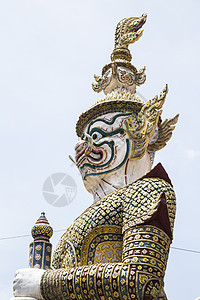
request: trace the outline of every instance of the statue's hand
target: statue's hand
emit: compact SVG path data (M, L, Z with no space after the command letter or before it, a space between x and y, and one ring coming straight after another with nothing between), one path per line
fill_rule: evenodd
M42 296L40 290L40 283L42 275L44 271L45 270L40 269L28 268L24 269L21 269L15 272L15 278L13 282L13 292L15 297L32 297L38 299L42 299Z

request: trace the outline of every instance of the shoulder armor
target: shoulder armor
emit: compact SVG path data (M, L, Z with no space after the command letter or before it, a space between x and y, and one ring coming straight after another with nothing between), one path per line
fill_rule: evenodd
M134 226L143 223L151 218L151 217L157 210L161 195L165 193L171 229L173 232L174 223L176 208L176 200L174 191L171 185L162 179L156 178L144 178L133 183L124 188L122 193L124 210L123 214L124 226L123 231L127 230L130 226Z

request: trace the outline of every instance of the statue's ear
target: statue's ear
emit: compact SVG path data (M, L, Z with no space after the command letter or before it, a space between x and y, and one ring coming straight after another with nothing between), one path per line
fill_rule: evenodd
M157 129L160 117L162 111L161 109L163 105L168 91L167 84L159 96L155 96L154 98L149 100L141 109L139 113L133 113L130 117L125 120L126 129L129 136L132 141L132 146L131 159L137 159L142 157L145 153L148 148L149 140L155 133ZM158 139L158 132L157 137Z
M145 119L145 125L146 129L145 132L148 137L151 138L151 137L154 133L159 122L159 119L162 113L162 107L165 101L166 96L168 92L168 86L166 85L164 89L161 92L159 96L155 96L154 98L149 100L142 108L139 114L140 115Z
M167 119L159 124L158 125L158 135L157 140L153 143L149 143L148 148L148 152L154 152L159 150L166 146L167 143L170 139L172 135L172 133L178 120L179 115L178 113L175 117Z

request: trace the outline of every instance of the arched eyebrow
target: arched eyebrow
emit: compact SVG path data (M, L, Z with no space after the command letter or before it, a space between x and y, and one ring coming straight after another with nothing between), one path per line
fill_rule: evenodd
M106 132L103 130L99 128L92 128L91 132L90 133L91 136L93 132L97 132L101 134L102 134L103 137L112 136L118 133L122 134L124 133L124 129L123 128L119 128L111 132Z
M124 116L128 116L132 114L131 112L129 113L122 114L124 113L118 114L112 117L110 121L108 120L107 120L100 118L90 122L89 127L88 125L87 133L89 133L91 126L97 122L100 121L108 125L112 125L118 117Z

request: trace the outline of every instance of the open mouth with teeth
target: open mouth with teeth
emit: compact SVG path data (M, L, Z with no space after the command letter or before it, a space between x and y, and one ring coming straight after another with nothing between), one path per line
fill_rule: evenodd
M85 148L79 153L78 153L76 157L75 156L76 162L78 167L82 164L83 160L87 159L92 162L98 163L98 162L102 161L103 157L103 152L102 150L98 150L92 149L86 156L86 150Z
M99 150L92 149L92 150L88 155L89 158L94 161L98 162L102 160L103 156L103 151Z

